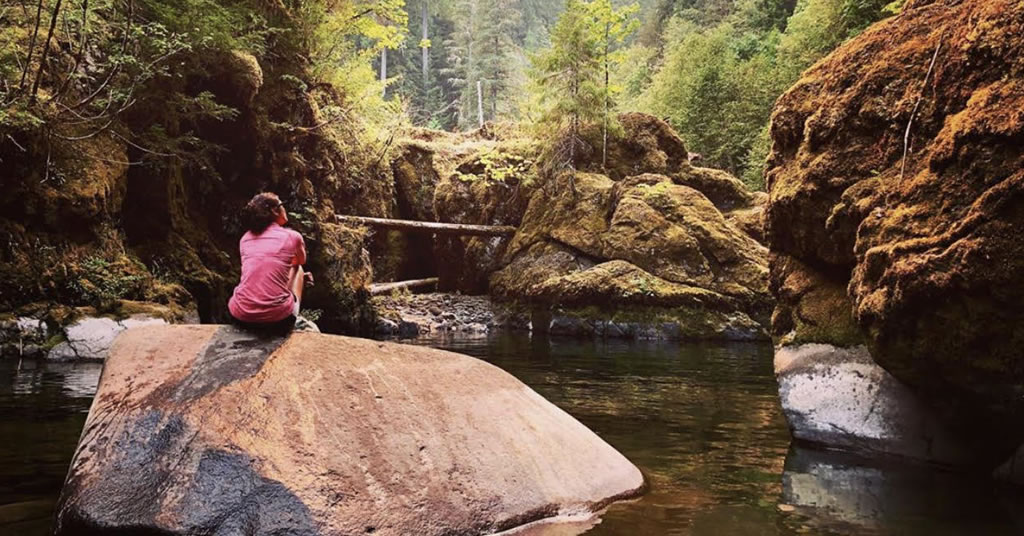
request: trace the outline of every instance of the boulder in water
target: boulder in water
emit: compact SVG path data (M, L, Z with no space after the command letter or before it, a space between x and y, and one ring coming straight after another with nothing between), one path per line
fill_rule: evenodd
M631 463L584 426L499 368L469 357L434 349L320 334L296 333L287 338L259 337L227 326L147 326L123 333L113 347L60 499L56 535L78 535L134 531L164 534L290 534L463 535L493 533L565 514L592 513L616 499L638 495L644 478Z
M968 463L970 459L965 448L956 442L928 407L915 396L912 391L875 363L865 347L839 348L825 343L780 347L775 354L775 372L778 380L781 404L793 435L796 439L812 443L881 455L903 457L942 463Z

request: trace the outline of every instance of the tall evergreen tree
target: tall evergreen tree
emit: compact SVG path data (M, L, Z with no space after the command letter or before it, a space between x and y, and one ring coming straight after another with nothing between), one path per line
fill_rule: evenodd
M559 137L550 163L556 166L575 169L576 151L582 140L580 134L584 127L600 120L603 107L602 80L603 29L598 24L588 3L582 0L567 0L565 9L551 32L551 46L534 59L545 112L540 121Z

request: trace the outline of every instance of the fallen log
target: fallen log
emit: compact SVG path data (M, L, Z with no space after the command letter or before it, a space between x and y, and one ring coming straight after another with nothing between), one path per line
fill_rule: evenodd
M376 295L385 294L395 290L409 289L423 287L437 284L439 280L438 276L430 278L384 283L377 283L369 285L369 294Z
M337 221L341 223L379 227L389 229L461 235L486 236L512 236L517 229L512 226L503 226L445 223L354 216L336 215Z

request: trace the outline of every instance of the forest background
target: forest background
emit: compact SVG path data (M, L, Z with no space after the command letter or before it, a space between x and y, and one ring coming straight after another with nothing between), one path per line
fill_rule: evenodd
M510 121L560 135L567 124L578 131L578 122L605 122L617 112L641 111L666 119L707 166L728 170L754 189L764 189L762 176L769 145L768 124L772 103L811 64L876 20L898 13L902 0L730 0L567 0L445 0L309 1L282 10L256 9L244 2L216 2L209 0L67 0L4 0L0 8L0 127L17 131L39 125L73 122L77 139L136 116L146 118L146 127L133 129L131 143L153 158L174 154L202 170L215 150L171 127L176 123L228 117L234 110L213 100L209 94L190 94L170 84L164 92L152 90L156 81L188 78L187 71L207 68L201 64L174 64L184 52L246 50L259 54L269 49L307 51L312 80L294 80L296 86L334 85L345 104L325 103L328 122L346 121L361 138L382 140L407 124L453 131L473 129L487 121ZM65 77L42 73L52 36L73 63ZM41 91L48 107L35 102ZM274 20L286 12L288 21Z
M385 100L399 100L415 125L450 130L475 128L480 120L512 120L545 125L551 110L565 112L569 94L551 80L565 70L581 47L593 46L598 59L591 73L580 74L597 85L595 103L578 102L581 110L602 111L601 98L609 98L613 112L641 111L666 119L706 165L731 171L753 189L763 189L764 162L770 148L769 117L773 103L811 64L876 21L899 12L902 1L872 0L609 0L550 2L542 0L409 0L405 6L407 25L393 47L384 47L372 64L386 88L380 88ZM602 60L611 64L608 87L603 86Z

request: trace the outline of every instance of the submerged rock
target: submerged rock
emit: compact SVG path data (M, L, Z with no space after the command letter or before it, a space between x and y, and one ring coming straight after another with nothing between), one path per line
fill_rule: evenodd
M977 463L990 469L1007 457L1024 439L1024 307L1024 286L1020 274L1024 272L1024 143L1024 12L1015 0L939 0L908 3L900 15L876 24L816 64L777 102L772 121L773 149L767 174L770 197L765 229L776 262L772 264L773 291L779 299L773 324L775 335L798 343L819 342L848 346L865 344L872 359L911 390L959 440L971 443Z
M146 327L125 332L115 343L62 492L55 534L61 536L123 531L150 531L162 534L305 534L460 535L493 533L562 514L595 512L614 499L638 495L644 478L630 462L577 421L498 368L470 357L432 349L319 334L295 333L289 338L260 338L224 325Z

